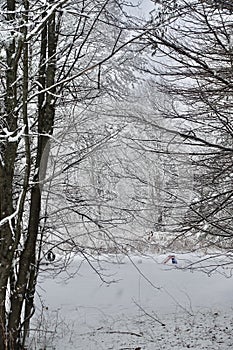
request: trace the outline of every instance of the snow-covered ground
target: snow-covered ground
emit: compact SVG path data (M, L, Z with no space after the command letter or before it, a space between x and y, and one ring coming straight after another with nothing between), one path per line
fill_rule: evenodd
M34 339L31 348L42 349L46 345L46 349L67 350L85 349L90 350L112 349L116 350L131 349L135 350L150 349L182 350L190 348L198 350L203 349L220 350L233 349L233 279L218 273L211 275L198 271L182 270L188 257L177 255L178 265L162 264L165 256L149 257L134 256L130 257L119 257L108 256L102 257L90 267L88 263L75 258L71 265L70 273L76 272L73 278L67 279L67 274L63 273L57 277L41 277L39 293L42 297L36 302L43 313L34 318L34 327L41 330L37 332L37 339ZM195 256L188 256L189 261L193 261ZM103 279L111 283L103 283Z

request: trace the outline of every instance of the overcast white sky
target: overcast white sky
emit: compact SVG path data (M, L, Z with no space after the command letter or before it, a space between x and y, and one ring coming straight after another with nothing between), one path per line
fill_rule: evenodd
M143 18L149 17L149 12L154 9L154 3L150 0L131 0L131 3L134 5L140 4L138 8L133 8L129 9L129 13L134 15L136 16L145 17Z

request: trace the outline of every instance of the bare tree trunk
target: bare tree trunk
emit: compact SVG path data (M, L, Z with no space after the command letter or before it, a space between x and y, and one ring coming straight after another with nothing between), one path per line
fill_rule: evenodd
M14 166L17 148L17 143L6 140L1 146L2 161L0 168L0 221L7 221L0 228L0 253L1 257L0 272L0 349L7 349L8 345L8 341L7 337L8 331L8 327L6 317L6 300L7 284L11 269L13 254L13 249L12 249L14 233L15 235L14 226L13 187ZM16 56L17 50L14 38L12 32L12 38L6 50L6 57L7 63L6 78L5 113L5 118L6 122L5 126L9 132L15 132L17 128L17 115L15 115L15 108L17 99L16 92L17 91L15 82L17 74L17 61ZM7 0L7 12L8 10L7 20L10 24L15 19L15 0ZM10 216L10 219L4 219Z
M42 31L41 50L41 61L40 82L42 90L46 89L50 89L50 93L43 92L39 95L38 104L39 109L38 124L38 142L36 164L36 168L39 169L34 178L34 184L31 193L31 200L29 221L26 241L20 259L17 280L14 292L11 297L11 312L9 318L9 328L12 340L12 349L18 349L19 346L18 341L18 333L21 329L20 319L23 307L25 308L24 312L23 337L23 342L25 342L29 328L29 323L33 310L35 288L37 276L36 251L40 219L41 203L41 193L47 165L48 157L48 153L46 148L49 141L49 137L53 132L53 127L55 112L54 99L51 93L55 93L55 88L50 88L55 84L56 56L55 14L53 13Z

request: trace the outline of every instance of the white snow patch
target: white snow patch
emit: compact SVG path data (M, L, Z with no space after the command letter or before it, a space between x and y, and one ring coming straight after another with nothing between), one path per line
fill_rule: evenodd
M37 347L47 345L46 349L67 350L83 349L94 350L108 349L121 350L125 349L168 350L199 349L224 350L233 349L233 340L232 336L233 328L233 279L225 277L221 274L215 274L210 277L201 271L184 271L180 268L162 264L165 256L157 256L148 258L141 256L115 258L107 256L100 258L99 264L93 263L107 281L116 281L109 284L103 283L87 263L75 258L70 269L74 272L78 267L78 273L70 280L65 279L65 275L53 279L44 276L40 283L41 289L40 293L43 301L43 323L40 315L37 321L44 328L37 339ZM176 257L181 267L187 261L193 261L195 255L177 255ZM32 343L30 349L34 349ZM34 337L34 346L36 341Z

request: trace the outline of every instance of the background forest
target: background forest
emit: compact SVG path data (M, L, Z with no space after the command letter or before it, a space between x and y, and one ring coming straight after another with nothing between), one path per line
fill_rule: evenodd
M71 253L79 255L91 263L91 258L102 253L158 252L173 248L182 251L202 250L222 254L230 265L232 254L232 90L232 63L233 7L230 1L199 0L189 1L145 1L141 3L110 0L79 1L73 0L0 0L0 261L0 349L24 349L30 328L30 320L34 312L34 299L38 276L45 259L61 258L56 266L58 272L66 268Z

